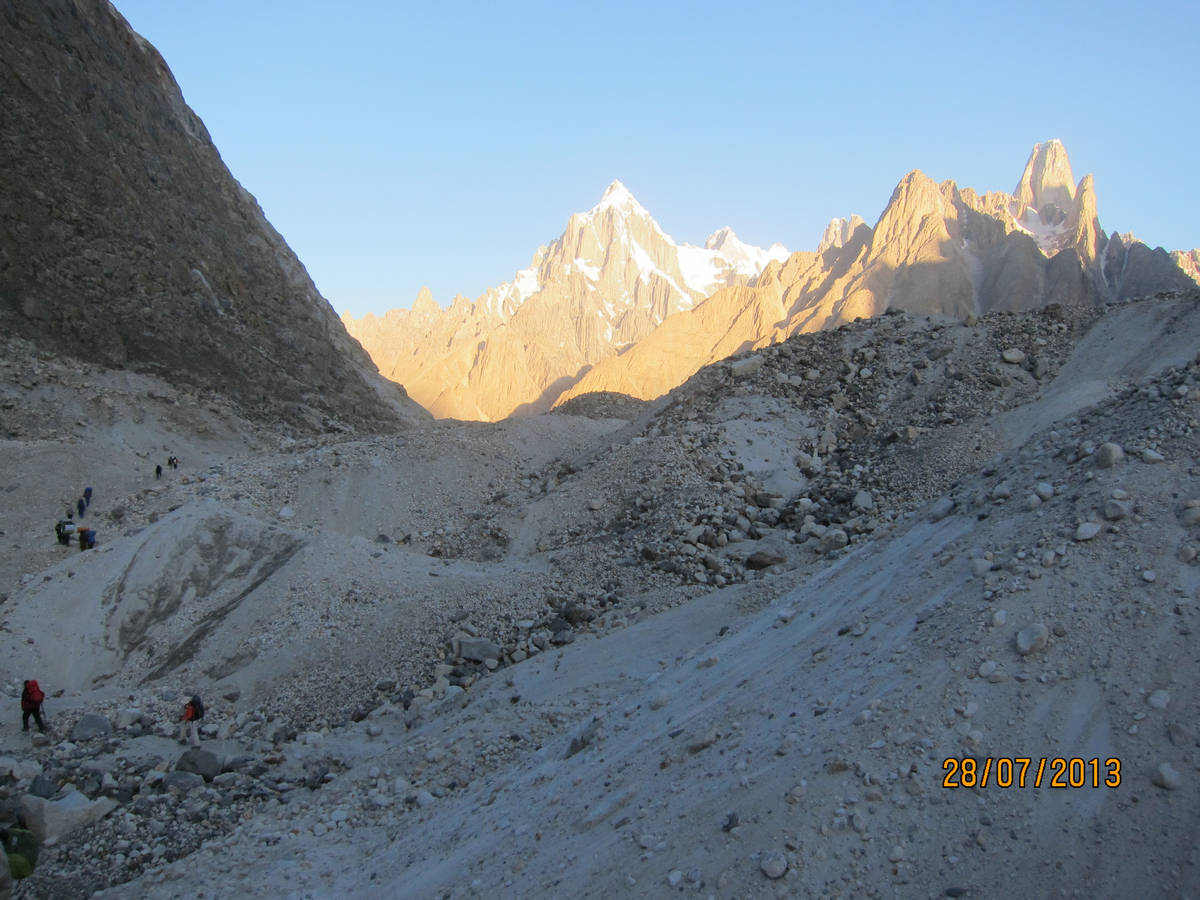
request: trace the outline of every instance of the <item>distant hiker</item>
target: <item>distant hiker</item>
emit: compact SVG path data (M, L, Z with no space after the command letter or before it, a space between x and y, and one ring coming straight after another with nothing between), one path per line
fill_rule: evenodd
M92 529L79 528L78 533L78 537L79 547L81 551L95 548L96 538L96 531Z
M87 505L81 497L77 502L76 506L79 517L83 519L87 506Z
M36 838L28 828L23 815L18 815L16 823L12 828L0 830L0 841L7 856L10 874L13 879L22 879L31 875L36 865L38 853L38 846Z
M90 503L93 492L93 488L89 486L84 489L83 498L86 506L90 507Z
M161 479L163 468L161 464L157 464L155 470L155 479Z
M30 716L32 715L40 731L44 733L46 731L41 714L41 709L44 699L44 695L36 680L25 680L21 700L23 731L28 731L28 724Z
M204 717L204 708L201 700L198 695L194 695L186 704L182 718L180 731L178 739L179 743L189 743L194 747L199 747L198 727L197 723Z
M77 527L72 517L73 513L68 513L68 518L60 523L62 527L61 530L60 542L65 546L69 546L73 535L75 534Z
M61 545L69 545L69 540L65 530L66 520L61 519L56 522L55 531L57 542Z

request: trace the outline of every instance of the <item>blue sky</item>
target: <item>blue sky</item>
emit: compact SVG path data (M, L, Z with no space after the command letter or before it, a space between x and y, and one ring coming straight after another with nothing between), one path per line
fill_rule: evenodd
M410 305L422 284L445 306L456 292L474 298L527 264L535 249L560 235L570 213L592 207L613 178L621 179L675 241L697 243L727 224L749 243L813 250L828 219L857 213L873 225L899 179L912 168L980 190L1012 190L1034 143L1059 137L1068 149L1076 178L1095 174L1101 225L1171 249L1199 247L1196 101L1200 62L1193 43L1200 21L1196 3L1155 3L1143 9L1108 3L658 3L654 4L318 2L289 0L115 0L116 8L161 52L233 174L258 200L336 310L357 315Z

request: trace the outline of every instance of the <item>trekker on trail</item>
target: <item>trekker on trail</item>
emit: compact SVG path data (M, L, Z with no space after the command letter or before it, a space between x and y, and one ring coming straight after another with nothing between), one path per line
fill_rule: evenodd
M85 502L85 506L90 507L90 503L92 496L93 492L93 488L89 486L85 488L83 495L83 499Z
M44 698L44 694L36 680L25 680L21 700L23 731L28 731L29 719L32 715L40 731L44 733L46 729L41 716L41 709Z
M189 743L193 747L198 747L200 743L198 735L198 722L204 717L204 708L201 700L198 695L193 695L186 705L181 721L180 733L178 739L179 743Z
M96 530L88 528L80 528L78 531L79 547L81 551L95 548L96 542Z
M74 522L72 513L68 513L67 519L60 521L61 529L59 532L59 537L60 543L66 546L70 545L72 537L76 531L76 523Z
M87 505L81 497L77 502L76 506L79 517L83 519L87 506Z
M157 464L155 468L155 479L161 479L163 468L161 464Z

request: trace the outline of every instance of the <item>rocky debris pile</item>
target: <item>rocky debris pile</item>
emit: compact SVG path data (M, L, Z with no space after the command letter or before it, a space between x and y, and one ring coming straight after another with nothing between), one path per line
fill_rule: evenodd
M264 724L250 716L223 717L219 711L201 728L205 738L200 749L184 749L175 742L176 722L154 718L169 691L146 697L140 707L121 707L114 718L95 712L54 721L55 733L69 735L56 743L35 735L32 755L0 757L0 817L11 823L21 813L44 847L33 896L86 896L98 888L130 880L148 867L189 855L206 840L225 834L267 801L287 802L294 791L317 791L347 765L335 752L323 755L302 744L304 752L255 737Z
M551 410L551 414L585 416L591 418L608 418L628 420L634 420L646 412L651 404L625 394L605 391L600 391L574 397Z
M591 551L608 538L608 557L670 573L684 582L720 587L741 582L775 566L829 556L892 524L898 516L943 493L951 483L995 454L986 423L998 413L1032 400L1053 375L1100 310L1056 307L1029 314L996 313L963 323L915 317L902 311L825 332L801 334L737 360L708 367L672 394L665 408L645 424L637 438L592 461L582 479L573 465L559 465L535 481L535 494L563 491L587 508L590 484L604 522L599 534L585 515L544 539L539 548L557 551L586 541ZM790 468L795 489L789 496L772 488L731 434L726 407L729 397L756 400L745 408L777 421L797 423L790 441L766 448L776 468ZM632 482L614 473L630 471L646 473ZM780 545L798 545L810 553L802 556Z

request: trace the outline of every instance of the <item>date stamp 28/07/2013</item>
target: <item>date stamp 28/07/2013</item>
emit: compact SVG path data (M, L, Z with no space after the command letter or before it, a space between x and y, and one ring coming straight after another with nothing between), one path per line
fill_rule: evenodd
M1037 788L1046 787L1059 789L1080 788L1118 788L1121 783L1121 762L1118 758L1008 757L965 758L961 759L951 757L943 761L944 774L942 784L943 788Z

